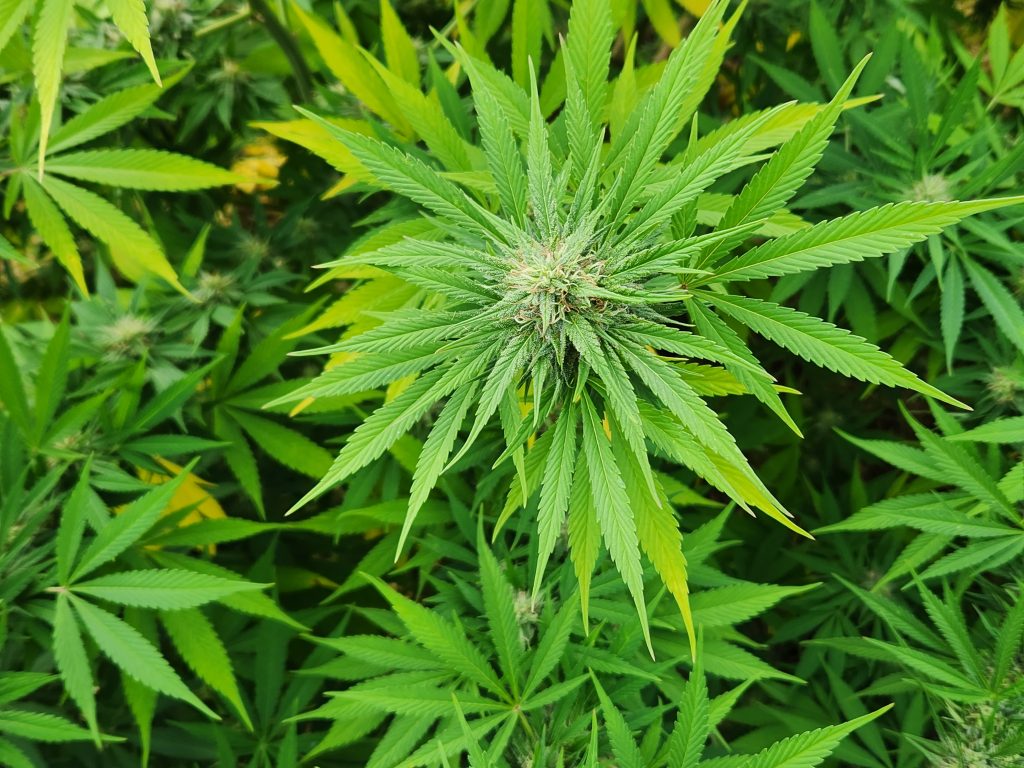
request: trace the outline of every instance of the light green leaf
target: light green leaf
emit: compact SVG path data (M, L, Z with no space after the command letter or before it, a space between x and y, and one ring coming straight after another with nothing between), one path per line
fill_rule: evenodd
M388 0L380 0L380 13L381 37L389 69L410 84L418 88L420 83L420 72L419 59L416 47Z
M21 738L44 742L56 743L88 740L92 738L90 732L57 715L6 708L0 711L0 733Z
M821 223L756 247L717 268L714 276L696 281L742 281L787 275L857 261L899 251L919 242L970 215L1024 202L1024 197L963 202L901 202L878 207Z
M98 195L52 177L46 177L44 187L57 204L78 224L109 246L112 254L119 267L133 280L138 280L147 273L160 277L179 290L184 291L173 268L154 239L122 211Z
M229 654L211 623L201 611L194 609L161 611L159 618L178 652L191 669L206 683L229 701L246 726L251 730L253 726L240 694Z
M73 614L67 594L58 594L55 605L53 625L53 649L55 661L66 691L81 711L92 733L98 738L98 729L94 688L95 683L90 664L76 619Z
M84 626L102 652L130 677L147 687L160 693L185 701L214 719L220 718L190 691L159 652L140 632L120 618L71 595L72 603Z
M263 448L270 456L283 465L293 470L318 479L330 469L332 461L331 454L300 432L281 425L276 422L239 409L231 409L232 417L252 438L255 443Z
M726 313L760 335L797 354L807 361L861 381L907 388L962 408L967 406L923 381L906 369L890 356L866 340L832 324L801 312L769 302L751 298L725 295L702 291L701 296Z
M26 208L33 226L58 260L70 274L76 285L84 294L88 295L81 259L76 242L65 219L53 202L36 180L26 174L23 178L23 191Z
M514 697L518 694L520 661L523 651L520 639L520 632L515 613L515 596L511 586L506 579L496 558L487 545L482 534L478 537L477 550L480 566L480 587L490 636L496 650L500 670L504 679L510 683Z
M995 321L996 325L1011 342L1024 353L1024 312L1019 301L1011 293L992 273L977 262L966 258L964 264L973 286Z
M61 67L64 56L69 29L74 15L74 0L42 0L38 13L33 38L33 74L40 107L40 137L38 155L39 176L42 180L49 136L56 107L60 83Z
M128 41L142 57L157 85L162 85L161 77L156 64L150 41L149 24L144 0L106 0L107 5L111 12L114 22Z
M1024 442L1024 416L1017 416L992 421L958 434L947 436L946 440L957 442L975 442L1005 444L1010 444Z
M139 539L153 524L165 510L181 484L189 474L193 465L189 465L173 479L158 486L126 507L123 511L108 522L85 550L71 576L73 582L114 559Z
M53 134L49 147L49 153L56 153L89 141L116 129L138 116L153 104L163 91L160 87L152 84L145 84L118 91L106 96L66 122Z
M48 168L51 172L94 183L135 189L169 191L185 191L252 181L247 177L221 169L211 164L182 155L159 150L127 149L102 149L67 154L50 158Z
M33 5L34 0L0 0L0 24L0 52L2 52L13 35L19 28Z
M368 575L364 576L389 603L416 641L433 653L453 671L462 675L495 694L508 698L504 686L487 659L470 641L462 629L434 612L396 592L379 579Z
M86 582L77 582L71 588L75 594L82 594L118 604L165 610L183 610L196 607L239 592L264 589L267 585L233 580L186 570L173 570L153 569L128 571L102 576Z
M533 599L538 595L546 566L562 532L569 505L576 462L577 428L577 407L571 403L559 415L552 429L553 437L545 464L538 511L538 557L532 593Z
M806 592L817 587L818 584L789 587L770 584L738 583L698 592L690 598L695 623L705 627L715 627L728 626L741 623L769 609L783 599Z
M581 402L583 433L583 446L590 479L591 496L599 529L610 554L633 598L649 649L650 637L643 591L643 576L636 528L622 476L614 457L609 439L598 415L588 396L584 395Z

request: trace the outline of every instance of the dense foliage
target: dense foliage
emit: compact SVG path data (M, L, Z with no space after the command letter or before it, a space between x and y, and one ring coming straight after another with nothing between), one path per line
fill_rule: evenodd
M287 0L0 0L0 766L488 766L1010 768L1024 764L1024 146L1024 13L1012 3L813 0L605 0L349 1Z

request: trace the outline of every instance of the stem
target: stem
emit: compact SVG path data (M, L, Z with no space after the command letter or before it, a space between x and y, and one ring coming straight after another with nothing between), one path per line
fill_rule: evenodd
M309 103L311 96L311 79L309 70L303 57L294 39L290 33L283 25L264 0L250 0L249 5L252 11L253 18L264 25L271 36L276 42L288 60L291 66L298 93L299 100L304 103Z

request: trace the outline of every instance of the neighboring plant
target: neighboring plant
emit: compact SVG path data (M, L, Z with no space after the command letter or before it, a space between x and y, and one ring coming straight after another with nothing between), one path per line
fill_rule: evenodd
M344 395L418 374L405 389L357 428L326 475L300 506L374 461L441 401L445 402L420 455L413 479L407 526L443 472L466 455L488 424L498 416L516 473L505 515L538 494L539 557L533 592L538 592L548 558L565 523L586 612L589 581L602 542L623 575L646 631L640 550L651 559L675 597L693 638L678 528L652 470L648 440L658 454L688 467L748 510L755 508L802 533L757 477L721 420L701 396L731 392L752 393L796 430L769 375L729 324L732 320L813 363L865 382L905 387L959 405L860 337L790 308L728 291L733 284L856 262L907 247L968 215L1022 201L1018 198L972 202L904 202L824 222L752 247L746 245L789 201L812 171L853 88L863 62L831 102L794 128L791 106L765 110L699 138L695 122L674 160L660 161L686 127L713 78L736 17L719 29L726 3L716 2L666 63L660 78L643 95L607 84L613 29L609 7L599 0L575 3L562 56L567 76L564 110L554 126L544 120L535 83L528 93L480 60L454 48L452 54L469 75L487 169L459 179L470 188L465 190L413 155L322 119L321 124L356 158L377 184L422 206L429 229L341 262L377 267L423 290L426 306L386 314L382 325L321 351L358 353L286 399ZM722 175L761 161L782 123L785 140L715 220L702 217L701 198ZM628 117L605 148L607 115L624 101ZM454 445L471 409L470 431L457 452ZM438 144L426 143L445 162Z
M10 151L10 163L0 165L5 195L4 214L8 218L19 198L23 200L29 220L84 294L88 292L79 247L68 223L69 219L107 245L118 270L135 281L147 275L157 276L184 291L173 266L154 237L118 207L97 194L61 178L134 189L169 191L195 190L252 180L187 156L149 149L99 149L65 152L114 131L152 107L162 90L156 85L140 85L109 94L55 130L43 152L49 160L45 176L33 153L43 136L36 104L12 102L7 107L10 133L0 141L0 148ZM182 69L167 84L175 83L188 70Z
M943 434L928 429L909 414L904 414L919 442L919 446L891 441L847 437L851 442L905 473L922 478L912 493L903 493L863 508L843 521L818 529L816 533L875 531L907 527L918 531L878 581L879 586L918 572L923 581L968 571L975 574L1016 562L1024 551L1024 523L1019 508L1024 499L1024 461L1008 464L991 451L982 451L985 446L1024 444L1024 416L995 420L965 431L951 415L933 407L932 411Z
M599 577L593 610L597 626L584 635L573 600L557 600L555 588L536 598L528 593L524 572L492 553L479 532L477 544L477 563L431 579L433 609L405 596L374 577L367 577L390 605L392 612L364 608L360 613L385 635L345 633L316 641L340 655L306 671L348 685L343 690L327 691L330 701L298 718L302 721L331 720L332 726L310 757L346 748L363 755L367 768L438 765L467 753L473 766L588 765L611 752L622 766L696 766L712 729L721 724L753 679L794 681L741 648L749 642L736 629L785 598L808 590L734 581L694 596L695 615L705 631L695 657L678 637L680 619L674 607L652 605L659 661L648 658L641 629L621 608L628 597L623 585L608 572ZM847 724L800 735L763 750L758 765L781 766L798 757L814 766L847 734L885 710ZM721 515L687 538L690 562L710 580L730 581L706 559L715 548L726 516ZM716 678L742 681L709 700L704 671ZM553 582L567 588L574 578L568 563L552 574ZM718 756L710 764L745 765L748 758ZM631 734L638 727L645 731L642 748L634 744ZM606 729L597 729L592 718L601 709ZM688 683L675 671L684 665L692 667ZM671 704L648 709L644 703L654 698Z

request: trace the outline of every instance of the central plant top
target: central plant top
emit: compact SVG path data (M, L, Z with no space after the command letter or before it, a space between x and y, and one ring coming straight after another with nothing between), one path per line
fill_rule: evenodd
M534 76L528 90L460 47L448 46L471 86L480 143L472 145L449 122L436 94L425 96L407 84L391 82L401 103L417 106L405 115L434 160L315 117L358 162L363 180L417 203L424 216L411 225L385 225L372 237L375 244L328 267L382 270L422 290L407 307L385 314L379 325L317 352L345 353L342 361L285 400L353 394L403 380L407 383L356 429L324 478L300 505L370 464L442 402L417 460L402 540L444 470L461 461L492 421L500 426L515 473L498 527L521 506L535 512L539 529L535 593L567 522L568 547L581 588L585 619L591 575L604 545L629 588L646 633L642 550L677 601L693 640L680 529L650 455L686 466L750 512L756 509L803 534L753 471L706 396L751 394L800 434L780 399L779 389L736 330L738 324L811 362L864 382L903 387L959 405L867 341L820 319L738 291L743 283L849 263L898 251L969 215L1020 200L897 203L808 226L785 208L810 175L853 91L864 60L827 105L786 104L734 120L701 137L693 118L724 57L736 18L723 22L726 2L714 2L646 89L630 63L608 83L614 30L608 0L578 0L573 6L563 54L547 77L564 76L564 101L544 110ZM755 166L745 187L732 196L711 191L720 177ZM456 450L465 423L469 432Z

